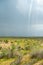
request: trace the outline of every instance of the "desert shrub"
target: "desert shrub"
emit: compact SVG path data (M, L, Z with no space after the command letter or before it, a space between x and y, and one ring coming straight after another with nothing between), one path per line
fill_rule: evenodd
M0 47L0 51L2 49L1 45Z
M41 59L43 59L43 50L41 48L40 51L38 53L38 57Z
M3 50L2 48L3 58L6 57L7 57L8 52L6 48L4 48Z
M32 59L33 58L43 59L43 50L39 49L41 50L37 50L36 52L36 50L30 53L32 54L30 54Z
M20 48L22 47L18 45L17 48L19 50L24 50L24 48Z
M9 47L8 51L7 58L12 58L13 55L11 49Z
M3 54L3 59L4 57L7 58L11 58L15 57L15 53L14 55L15 51L15 47L12 43L11 47L7 48L2 48L2 50L1 50Z
M14 52L15 54L14 48L10 49L12 48L8 48L7 53L7 58L14 58L15 56L15 55Z
M21 48L21 50L24 50L24 48Z
M3 58L11 58L12 56L11 55L11 51L8 47L8 49L4 48L3 50L2 48Z
M29 63L27 64L29 65L33 65L39 60L35 59L31 59Z
M11 43L13 43L12 41Z
M13 41L16 42L17 42L17 40Z
M18 50L21 50L21 48L22 47L18 46Z
M17 41L17 44L21 43L19 42L21 41Z
M8 43L8 40L4 40L5 43Z
M1 43L3 41L1 40L0 40Z
M3 57L3 53L1 51L0 53L0 59L4 58Z
M28 45L26 45L25 48L25 50L30 50L30 46Z
M16 65L15 62L11 62L11 64L9 65Z
M15 46L12 42L11 47L12 52L15 48Z
M35 58L37 58L38 52L33 52L30 54L32 59Z
M14 60L10 65L20 65L21 60L21 56L18 56L15 62Z
M15 55L15 46L12 42L10 50L11 51L12 59Z

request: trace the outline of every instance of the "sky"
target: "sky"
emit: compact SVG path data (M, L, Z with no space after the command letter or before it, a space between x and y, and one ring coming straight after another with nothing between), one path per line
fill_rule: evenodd
M43 0L0 0L0 36L22 36L26 37L35 36L43 36Z

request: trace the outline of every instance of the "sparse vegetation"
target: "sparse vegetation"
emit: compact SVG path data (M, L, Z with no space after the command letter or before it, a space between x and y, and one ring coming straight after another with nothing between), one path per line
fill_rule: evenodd
M9 61L9 65L43 65L43 38L24 38L22 39L22 38L20 39L20 38L15 39L15 38L0 38L0 65L8 65L8 63L5 62ZM12 61L9 60L12 59ZM3 60L3 59L5 59ZM6 60L4 61L4 60ZM5 63L3 64L3 63ZM3 60L3 61L2 60ZM42 60L42 61L41 61ZM39 64L38 64L39 63Z

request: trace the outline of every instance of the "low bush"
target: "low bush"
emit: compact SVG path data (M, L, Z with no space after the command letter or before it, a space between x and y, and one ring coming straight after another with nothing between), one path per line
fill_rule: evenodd
M0 51L2 49L1 45L0 47Z
M0 40L1 43L3 41L1 40Z
M21 59L21 57L19 55L16 60L17 61L13 61L10 65L20 65Z
M3 58L3 54L4 53L0 52L0 59Z
M8 40L4 40L5 43L8 43Z
M13 43L12 41L11 43Z
M39 50L36 51L36 50L30 53L32 54L30 54L32 59L33 58L43 59L43 50L41 49Z
M30 46L28 44L26 47L25 45L25 50L30 50Z

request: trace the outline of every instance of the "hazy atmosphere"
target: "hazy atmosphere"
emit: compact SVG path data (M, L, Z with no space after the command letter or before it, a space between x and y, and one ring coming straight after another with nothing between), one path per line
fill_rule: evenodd
M43 36L43 0L0 0L0 36Z

